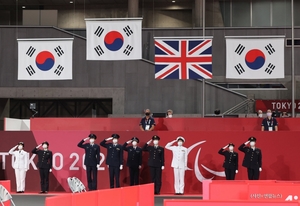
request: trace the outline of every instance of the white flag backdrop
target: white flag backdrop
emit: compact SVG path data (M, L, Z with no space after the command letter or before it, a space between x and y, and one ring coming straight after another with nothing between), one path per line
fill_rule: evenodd
M237 38L231 37L226 39L226 78L237 79L269 79L284 78L284 38L263 38Z
M86 19L87 39L87 60L134 60L142 58L141 41L141 29L142 19L129 19L124 20L116 19L117 20Z
M72 79L72 51L73 39L18 39L18 80L67 80Z

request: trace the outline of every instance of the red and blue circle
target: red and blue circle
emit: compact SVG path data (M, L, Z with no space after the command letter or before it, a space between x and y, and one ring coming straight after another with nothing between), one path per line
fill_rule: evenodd
M123 46L124 42L124 38L121 33L120 33L117 31L111 31L107 33L104 39L104 42L107 49L111 51L117 51Z
M47 71L51 69L53 66L55 62L55 59L52 53L48 51L41 51L36 57L35 61L38 68L43 71Z
M265 56L263 52L261 50L257 49L253 49L249 51L248 51L245 57L245 60L246 64L249 68L253 70L257 70L261 68L265 63Z

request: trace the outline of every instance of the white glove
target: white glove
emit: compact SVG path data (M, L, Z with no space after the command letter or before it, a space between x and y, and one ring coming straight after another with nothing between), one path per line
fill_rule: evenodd
M97 164L97 168L101 167L99 166L101 165Z
M238 170L236 170L235 172L237 175L238 171Z
M49 172L52 172L52 169L49 169Z
M110 137L104 140L108 141L114 139L112 138L114 137Z
M162 166L161 169L164 170L164 166Z
M149 145L152 141L152 139L148 141L147 144Z
M248 141L244 143L245 145L249 144L250 141Z
M185 166L185 170L188 170L188 168L189 167Z
M40 144L35 148L38 148L42 146L42 144Z
M227 145L222 148L225 149L229 146Z
M125 143L129 144L133 141L131 140L130 140Z
M262 168L259 168L260 173L262 170Z
M139 165L139 169L143 168L141 167L143 166Z
M123 165L120 165L120 170L122 170L123 169Z
M107 168L109 168L109 165L107 165Z
M82 140L86 141L89 140L89 137L85 138Z

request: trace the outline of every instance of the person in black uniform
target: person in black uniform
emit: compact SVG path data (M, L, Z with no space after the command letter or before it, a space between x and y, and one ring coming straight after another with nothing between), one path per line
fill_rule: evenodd
M32 150L32 153L37 155L38 157L38 161L37 166L39 169L40 176L41 192L39 193L47 193L49 190L49 172L52 172L52 155L53 157L52 151L48 150L49 144L47 141L45 141ZM38 149L42 146L43 148L43 150Z
M151 179L154 184L154 194L160 194L161 185L162 183L161 179L162 171L164 168L164 148L158 145L160 138L159 136L155 135L154 135L151 140L150 140L144 145L143 150L143 151L147 151L149 152L148 165L150 167L150 171ZM153 141L154 146L149 146L149 144Z
M85 149L85 158L84 163L86 167L86 171L87 177L88 187L90 191L95 190L97 190L97 168L99 167L100 159L100 147L94 143L97 138L98 137L94 134L90 134L88 137L80 141L77 146L81 148ZM85 140L86 141L89 140L89 143L84 144Z
M106 164L108 165L109 171L110 184L110 188L114 188L114 178L116 182L116 188L119 188L120 186L120 180L119 182L120 174L120 170L124 169L123 168L123 150L122 145L118 144L118 139L121 137L117 134L112 134L112 136L108 138L103 140L100 144L103 147L107 148L107 153ZM112 140L113 143L105 143L110 140Z
M139 143L139 139L137 137L133 137L132 139L124 143L123 147L123 151L124 150L128 152L127 163L127 167L129 167L130 181L130 186L137 185L139 184L139 169L141 169L142 161L142 149L136 145ZM132 143L132 146L126 146L131 143Z
M221 155L225 156L225 160L224 161L223 166L225 169L226 180L234 180L235 178L235 174L238 173L238 153L236 152L234 152L234 146L236 146L232 143L230 143L224 147L220 149L218 153ZM228 147L228 150L225 149Z
M254 137L250 137L247 142L246 142L239 147L239 150L245 153L245 154L242 166L243 166L247 168L248 175L248 179L251 180L258 180L259 178L260 173L262 170L262 153L260 149L255 147L256 143L256 138ZM250 141L250 147L246 146L249 144Z

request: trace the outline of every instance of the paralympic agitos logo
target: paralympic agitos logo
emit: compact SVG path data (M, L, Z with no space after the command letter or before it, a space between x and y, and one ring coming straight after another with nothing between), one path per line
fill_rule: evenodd
M203 182L203 180L210 180L214 178L215 176L224 177L225 177L225 173L226 172L222 171L221 172L212 170L202 164L201 165L202 169L203 168L210 173L214 175L213 177L209 178L205 178L202 174L200 170L198 161L199 159L200 153L202 148L200 147L196 155L194 164L194 172L197 179L201 182ZM195 148L200 145L206 142L205 140L196 143L192 145L188 148L188 154ZM188 170L193 170L193 169L188 168Z

